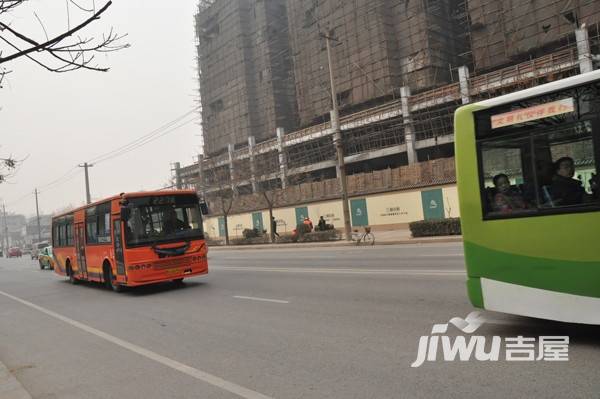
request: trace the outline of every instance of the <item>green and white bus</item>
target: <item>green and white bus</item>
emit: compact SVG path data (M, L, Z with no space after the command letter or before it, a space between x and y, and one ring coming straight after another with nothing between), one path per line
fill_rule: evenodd
M493 311L573 323L600 324L600 198L598 172L600 161L600 71L594 71L461 107L455 113L455 142L457 177L467 273L467 287L470 300L474 306Z

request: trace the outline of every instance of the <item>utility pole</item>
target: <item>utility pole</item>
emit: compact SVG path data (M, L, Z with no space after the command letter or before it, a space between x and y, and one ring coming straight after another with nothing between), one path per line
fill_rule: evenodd
M38 242L40 242L42 241L41 234L41 228L39 211L38 198L38 191L36 187L35 191L36 209L37 220L38 236Z
M350 215L348 200L347 182L346 175L344 155L343 140L339 117L339 111L337 99L337 93L335 83L331 50L331 40L338 41L333 36L333 31L330 31L329 35L322 35L326 40L327 53L328 59L330 79L332 101L331 122L331 126L334 131L334 144L336 149L338 176L340 180L342 205L343 205L343 216L346 240L351 242L352 238Z
M9 246L8 228L7 223L7 219L5 205L3 202L3 209L4 229L4 233L5 249L5 253L7 253Z
M87 162L82 165L78 165L79 167L83 167L85 171L85 175L86 195L86 203L89 204L91 203L91 197L90 192L89 181L88 168L95 166L92 164L88 164Z

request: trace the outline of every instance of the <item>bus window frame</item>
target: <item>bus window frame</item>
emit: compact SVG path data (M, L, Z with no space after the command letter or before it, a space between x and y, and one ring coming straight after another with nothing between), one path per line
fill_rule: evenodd
M488 134L482 138L478 137L480 119L479 115L492 115L504 108L508 108L516 103L546 98L553 95L567 94L585 85L575 87L547 93L543 95L525 98L511 103L474 112L473 114L475 130L475 146L477 161L480 199L481 203L482 221L505 220L558 215L596 212L600 212L600 199L595 203L549 208L540 208L538 204L534 209L508 213L492 213L487 211L485 188L485 178L482 153L482 143L500 139L505 139L521 135L530 139L529 148L532 153L532 173L536 187L538 186L538 174L535 167L535 138L551 127L532 127L526 134L522 131L500 131L496 137ZM587 115L583 117L578 117L579 113L577 108L575 120L566 122L560 126L570 126L587 121L591 121L592 127L591 139L594 147L593 154L597 175L600 175L600 115ZM600 82L593 82L589 84L600 84ZM538 189L535 196L539 197Z
M74 214L69 214L57 218L52 220L52 240L51 240L53 248L66 248L74 246L73 245L72 235L69 241L69 225L72 231L74 223Z
M89 207L84 210L84 238L85 246L95 247L96 246L107 246L112 245L114 239L112 229L112 213L111 211L112 201L106 201ZM100 216L101 214L105 222L107 214L109 221L108 232L109 242L99 242L98 239L100 236L98 231ZM90 242L88 238L88 220L92 218L95 220L96 240L95 242ZM103 213L99 213L100 210Z

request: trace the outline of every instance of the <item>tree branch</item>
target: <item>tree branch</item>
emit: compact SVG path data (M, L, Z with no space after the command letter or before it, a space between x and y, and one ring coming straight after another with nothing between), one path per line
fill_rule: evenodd
M18 38L32 45L30 48L5 57L0 57L0 64L4 63L29 54L33 52L46 51L50 51L49 49L54 45L59 43L85 27L95 20L100 19L100 17L112 4L112 0L109 0L106 4L89 18L80 24L64 33L42 43L38 43L30 38L18 32L2 22L0 22L0 31L6 30Z

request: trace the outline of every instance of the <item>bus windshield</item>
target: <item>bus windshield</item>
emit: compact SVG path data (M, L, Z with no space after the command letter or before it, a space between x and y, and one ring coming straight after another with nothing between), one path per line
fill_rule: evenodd
M202 220L197 197L193 195L166 196L144 197L129 199L130 214L125 226L125 239L127 247L150 245L203 238Z

